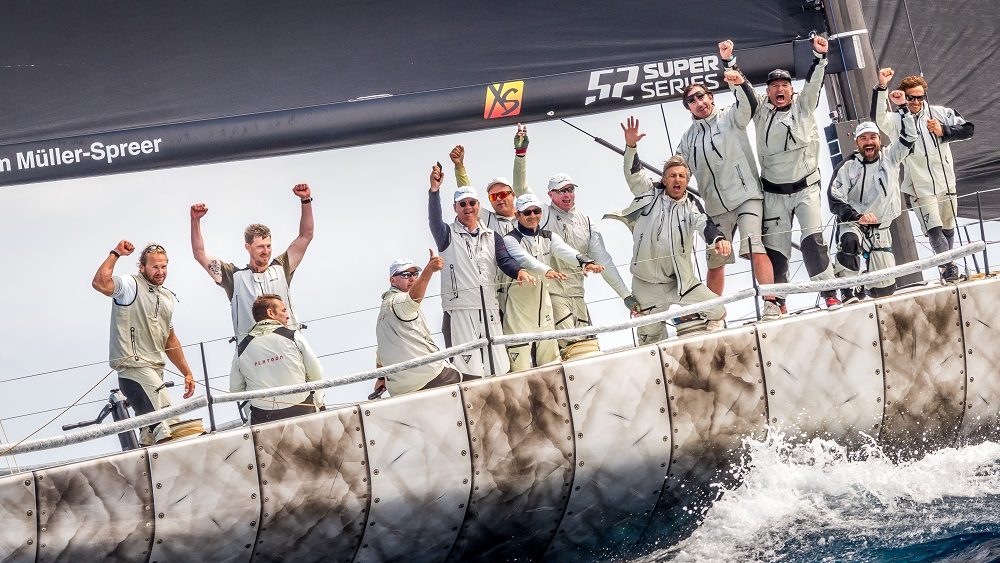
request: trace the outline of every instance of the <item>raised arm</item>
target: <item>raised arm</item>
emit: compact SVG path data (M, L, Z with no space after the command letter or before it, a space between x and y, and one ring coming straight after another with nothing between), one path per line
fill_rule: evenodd
M428 194L428 221L430 230L437 246L438 252L443 252L448 246L450 242L450 232L447 224L443 221L441 204L439 191L444 177L443 172L439 166L434 165L430 177L430 186Z
M719 43L720 57L725 64L724 79L729 85L735 96L737 102L727 112L727 117L734 124L741 128L746 128L754 116L759 106L759 101L753 88L736 65L736 60L733 54L734 44L730 39Z
M181 344L173 329L170 329L166 343L165 353L172 363L185 378L185 391L183 398L188 399L194 394L195 388L195 383L192 372L188 364Z
M464 163L464 147L461 145L456 145L449 154L449 158L453 161L456 187L471 186L471 181Z
M806 76L806 82L799 96L800 111L811 115L818 106L826 68L828 62L827 57L828 43L826 39L817 34L813 39L813 52L814 58Z
M200 224L201 218L205 216L208 212L208 208L206 204L202 203L196 203L190 207L191 229L191 242L193 255L195 259L207 272L216 284L220 284L222 280L221 260L211 255L206 252Z
M623 172L630 189L635 196L643 195L653 187L653 182L643 171L637 153L637 143L646 135L639 132L639 119L630 116L626 123L620 124L624 134L626 147L623 157Z
M870 116L871 120L875 122L878 128L893 142L898 136L900 124L897 115L890 111L889 104L888 85L894 74L893 68L886 67L878 70L878 84L874 89L872 93Z
M294 271L300 263L314 235L314 222L312 206L312 199L311 191L308 185L303 183L295 185L292 191L301 200L301 212L298 235L289 246L286 252L289 260L289 270Z
M898 138L892 142L886 150L884 158L886 158L892 166L899 166L906 157L912 153L917 137L917 125L914 116L907 110L903 108L900 120L900 133Z
M436 256L433 251L429 249L430 258L426 266L419 275L416 281L410 288L408 292L411 299L418 303L423 299L428 285L434 273L443 269L444 261L440 256Z
M99 267L92 281L92 287L99 292L107 296L111 296L114 292L114 284L113 269L119 257L130 255L134 250L134 245L127 240L121 240L114 249L108 255Z
M514 152L515 154L513 164L513 184L512 188L516 197L529 192L526 180L526 155L529 141L525 125L519 123L517 126L517 131L514 138Z

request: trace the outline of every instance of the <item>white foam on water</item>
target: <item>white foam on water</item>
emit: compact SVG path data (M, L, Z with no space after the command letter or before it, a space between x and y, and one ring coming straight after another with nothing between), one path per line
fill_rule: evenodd
M883 539L887 545L904 545L925 540L937 531L956 524L969 511L950 507L955 501L1000 494L1000 444L992 443L933 452L917 460L896 464L882 454L873 441L863 451L851 453L834 441L815 439L803 444L792 445L779 433L761 441L748 441L750 462L746 467L741 485L723 493L705 515L702 523L690 537L670 549L652 554L641 561L672 559L679 561L768 561L800 558L806 549L834 551L839 559L849 554L837 550L858 539L870 547ZM809 558L825 560L821 553L813 552Z

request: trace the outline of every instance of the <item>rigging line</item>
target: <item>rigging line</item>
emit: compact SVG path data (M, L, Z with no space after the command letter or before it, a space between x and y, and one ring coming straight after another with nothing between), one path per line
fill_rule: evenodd
M8 472L20 472L20 467L14 455L9 456L4 456L7 463L8 468ZM0 434L1 432L5 443L9 443L10 441L5 429L3 425L2 419L0 419ZM12 469L11 462L13 459L14 465Z
M66 405L54 408L42 410L11 416L7 416L0 419L0 425L5 420L12 420L47 413L66 408ZM107 399L100 399L92 401L84 402L76 404L75 406L84 406L102 403L108 403ZM68 405L71 407L75 405Z
M659 105L666 135L669 149L669 154L674 154L674 150L667 120L665 113L664 107L665 103L660 103Z
M67 406L59 413L32 432L0 453L0 456L6 456L11 451L44 429L67 412L71 408L75 406L85 397L107 379L115 370L112 369L72 403L73 404Z
M911 19L910 17L906 0L901 1L911 37L911 41L914 51L914 53L920 76L924 78L924 74L918 51Z

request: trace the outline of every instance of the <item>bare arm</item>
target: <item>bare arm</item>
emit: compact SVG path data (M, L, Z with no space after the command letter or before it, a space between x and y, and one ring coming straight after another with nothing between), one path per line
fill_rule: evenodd
M193 255L196 261L203 267L217 285L222 282L221 269L221 261L213 256L209 255L205 250L200 221L203 216L207 214L209 208L203 203L197 203L192 205L190 210L191 224L191 242Z
M195 384L192 372L189 367L180 342L172 328L171 327L166 343L165 353L170 360L185 377L185 392L183 396L185 399L193 396L195 389Z
M314 234L314 220L311 199L312 201L311 191L308 185L303 183L295 186L292 191L302 202L299 229L298 235L286 250L289 262L289 269L294 271L301 262Z
M434 255L433 250L429 250L430 258L425 268L422 270L413 286L409 289L408 293L413 301L420 303L424 296L428 285L434 273L443 269L444 263L443 258Z
M92 287L99 292L107 296L111 296L114 291L113 269L117 261L120 256L129 256L134 250L134 245L127 240L122 240L101 264L96 273L92 281Z

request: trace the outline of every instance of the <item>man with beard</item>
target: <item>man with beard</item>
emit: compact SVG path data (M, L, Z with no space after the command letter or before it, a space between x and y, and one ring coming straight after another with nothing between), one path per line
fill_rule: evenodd
M513 230L517 223L514 208L514 194L509 181L503 177L494 177L487 182L486 191L492 210L479 209L479 220L486 228L495 232L500 238ZM452 150L449 155L454 165L457 188L473 186L464 163L465 150L463 146L457 145ZM513 280L502 271L498 269L495 286L501 318L505 309L508 290Z
M739 229L740 257L753 260L753 269L759 284L774 283L772 265L761 240L763 200L758 171L746 130L758 108L758 100L750 84L738 70L725 70L724 78L734 92L736 103L722 110L716 107L713 95L704 84L693 83L684 90L681 103L691 112L692 124L679 141L677 151L690 165L710 219L729 239L735 241L734 235ZM725 265L735 263L735 253L725 257L709 250L707 257L706 285L714 294L723 295L725 281ZM781 312L776 296L765 296L762 318L768 320L779 318ZM732 60L733 41L719 43L722 60Z
M168 258L165 249L154 242L142 250L139 261L139 275L115 276L112 271L119 258L133 254L134 245L127 240L121 240L99 267L92 281L92 287L99 292L112 298L110 341L110 366L118 372L119 386L137 416L170 407L171 403L164 386L163 373L166 356L185 377L185 398L191 397L195 389L195 382L179 340L174 331L171 323L176 299L174 293L163 286L167 273ZM171 439L171 425L180 421L176 417L141 429L140 444L150 445Z
M839 165L828 191L828 198L831 210L837 216L838 250L834 267L838 277L849 277L859 274L862 255L866 258L868 272L894 267L895 263L891 247L890 224L899 214L901 209L898 177L900 164L911 153L916 137L916 125L912 115L906 115L902 121L899 139L883 151L877 126L871 122L861 122L854 131L858 151ZM867 291L873 297L892 295L896 287L894 278L868 284ZM864 295L855 295L853 289L842 289L842 302L853 303Z
M638 304L625 283L606 248L601 234L589 217L576 209L575 202L577 185L568 174L563 173L553 176L548 183L549 204L543 207L539 228L559 234L570 247L581 250L604 268L601 273L604 280L619 296L630 310L637 310ZM584 294L584 272L576 260L566 261L554 256L552 266L568 277L564 280L553 280L549 285L556 330L585 327L592 325ZM514 192L518 197L530 192L526 180L526 156L529 140L525 125L518 124L514 142ZM561 357L566 360L599 352L599 344L596 335L558 340Z
M791 254L792 222L795 217L801 230L800 245L804 264L811 280L831 280L834 276L823 234L819 161L820 138L814 114L818 105L827 61L828 40L817 35L813 39L813 60L802 92L796 95L792 86L790 72L780 69L772 70L767 77L767 97L755 93L760 106L754 116L757 150L760 162L760 172L764 195L763 243L771 260L775 282L780 283L788 282L788 262ZM827 309L836 309L842 305L834 290L821 292L821 297ZM725 61L728 68L735 68L736 58L732 57Z
M256 298L264 294L277 294L287 306L290 317L289 325L298 327L289 294L289 288L293 275L301 261L313 237L314 225L311 190L307 184L299 184L293 187L292 193L301 200L301 212L298 235L281 255L272 259L271 231L266 225L252 224L245 229L245 246L250 260L246 267L238 268L235 264L223 262L206 252L200 222L208 212L208 207L203 203L196 203L190 207L191 227L191 241L194 257L216 283L224 289L231 304L233 328L237 342L246 336L255 323L251 311L251 307Z
M935 253L941 253L953 248L957 205L957 189L950 143L972 138L975 126L966 120L955 110L942 106L932 106L926 101L928 85L922 76L908 76L900 82L898 89L887 95L887 87L894 74L890 67L879 70L879 83L873 94L872 118L891 141L901 137L903 114L889 111L888 100L900 108L905 107L916 120L918 141L914 143L913 155L903 160L903 176L901 191L909 196L911 205ZM941 276L949 282L959 279L959 270L954 262L940 267Z
M516 257L521 249L533 260L518 260L522 267L529 269L530 273L541 278L537 286L519 284L511 287L504 322L505 334L529 333L555 330L555 325L552 301L550 293L552 280L566 280L566 275L553 269L555 258L565 263L577 263L584 273L591 272L600 273L604 268L589 257L566 244L559 234L539 228L542 212L541 202L530 192L518 197L515 203L519 225L503 239L511 255ZM512 371L521 371L559 360L558 343L553 339L508 346Z
M633 232L632 290L641 307L640 313L651 314L666 311L673 305L690 305L719 297L700 282L691 265L695 231L722 256L728 256L732 251L731 243L706 215L697 200L687 192L690 171L683 157L675 155L665 163L661 180L655 182L643 173L637 154L637 142L645 136L639 132L638 120L631 116L622 126L625 135L624 174L634 197L632 204L620 213L605 216L621 220ZM677 325L695 323L709 331L724 329L725 306L717 305L692 316L679 318ZM650 344L666 338L665 324L661 322L637 328L640 345Z

